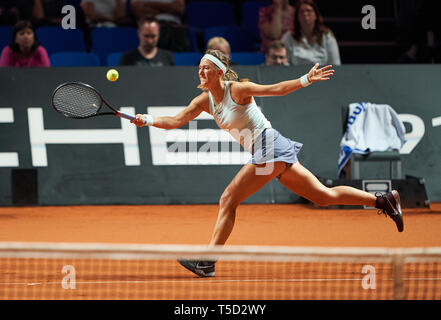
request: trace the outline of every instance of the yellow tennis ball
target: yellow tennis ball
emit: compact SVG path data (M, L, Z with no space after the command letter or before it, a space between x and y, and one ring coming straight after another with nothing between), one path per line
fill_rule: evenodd
M112 82L117 80L119 76L119 75L118 71L114 69L110 69L110 71L109 69L106 75L107 79Z

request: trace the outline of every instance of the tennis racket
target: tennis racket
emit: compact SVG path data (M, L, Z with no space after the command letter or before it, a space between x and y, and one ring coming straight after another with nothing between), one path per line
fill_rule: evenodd
M70 82L59 85L54 91L51 98L51 102L54 109L66 117L70 118L81 119L104 115L113 115L127 119L132 120L136 118L135 116L121 112L116 109L106 102L98 91L91 86L87 84L79 82Z

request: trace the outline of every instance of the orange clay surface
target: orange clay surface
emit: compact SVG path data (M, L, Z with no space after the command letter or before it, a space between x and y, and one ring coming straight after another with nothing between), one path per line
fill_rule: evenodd
M218 207L214 205L157 205L152 206L110 206L36 207L0 207L0 241L68 242L144 243L159 244L208 244L216 221ZM441 246L441 203L432 203L430 210L404 209L404 233L398 233L392 220L383 215L378 216L376 210L352 210L320 209L307 204L297 205L242 205L238 208L235 226L227 244L236 245L320 246L367 246L402 247Z
M83 242L169 244L208 244L217 216L217 205L154 205L145 206L0 207L0 241L39 242ZM404 233L398 233L392 219L377 215L376 210L358 210L324 209L305 204L297 205L242 205L238 208L235 227L227 243L233 245L308 246L414 247L441 246L441 203L432 203L430 210L404 209ZM134 293L146 283L131 284L138 289L125 286L121 289L109 288L112 284L82 284L83 288L91 286L90 291L56 289L49 292L44 290L43 282L50 283L44 272L38 273L38 279L20 278L19 265L9 265L0 258L0 274L16 274L19 279L1 279L5 284L2 299L43 299L50 298L71 299L111 299L115 298L142 299L222 299L222 296L207 295L205 286L211 285L209 292L225 293L227 288L238 284L234 281L252 278L248 275L239 276L243 270L241 266L224 264L221 260L216 266L216 278L207 279L197 278L175 262L168 267L144 276L141 281L155 281L144 291L153 294L139 296ZM279 279L276 283L272 278L275 274L261 276L271 281L279 295L257 296L258 299L291 299L290 291L291 282ZM155 285L164 288L163 283L174 281L172 291L154 291ZM227 297L234 299L255 299L247 292ZM201 296L190 296L190 285L205 291ZM359 298L377 299L378 291L368 297L365 290ZM254 281L241 283L242 289L248 286L258 286ZM28 281L27 285L10 283L14 281ZM318 271L312 276L319 279L324 276ZM292 282L292 286L303 286L301 282ZM94 271L87 271L92 273L87 279L94 279ZM124 292L128 295L119 296L117 292ZM61 274L58 266L53 271ZM252 269L258 271L260 267L256 265ZM312 298L300 295L296 298ZM262 294L267 291L257 289ZM327 295L319 298L328 299Z

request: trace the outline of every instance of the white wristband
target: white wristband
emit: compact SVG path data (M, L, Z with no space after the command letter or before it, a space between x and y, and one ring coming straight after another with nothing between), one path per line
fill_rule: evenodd
M302 87L305 87L310 85L311 83L310 81L309 83L308 74L303 75L300 79L300 80Z
M150 115L146 114L142 115L144 116L144 120L145 122L144 126L152 126L154 124L153 117Z

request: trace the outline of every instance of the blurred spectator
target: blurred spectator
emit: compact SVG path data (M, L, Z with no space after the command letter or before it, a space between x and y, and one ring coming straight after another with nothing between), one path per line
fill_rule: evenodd
M206 50L212 49L213 50L218 50L222 52L227 58L229 61L229 65L236 65L236 63L235 62L230 60L231 58L231 48L230 44L225 38L221 37L213 37L207 42L207 46Z
M266 53L269 43L275 40L280 40L284 33L288 31L292 31L294 27L294 22L295 8L289 4L289 0L273 0L273 4L267 7L261 8L259 12L259 18L258 25L260 30L261 42L261 51Z
M146 15L153 15L160 21L168 21L176 23L181 25L181 17L185 12L185 0L131 0L132 11L138 19Z
M81 0L81 6L85 15L87 24L91 27L114 26L127 24L126 11L126 0Z
M170 66L175 65L174 58L172 52L157 47L157 43L159 38L160 28L159 24L155 17L151 16L147 16L139 20L138 25L138 35L140 40L140 44L138 48L124 54L121 58L119 64L121 66L125 65L146 66Z
M50 62L46 50L40 45L35 37L34 29L29 21L20 21L13 27L13 34L11 44L5 47L2 52L0 60L0 67L50 67Z
M231 50L229 42L224 38L222 37L212 37L207 43L207 50L210 49L218 50L222 52L228 59L230 58Z
M341 63L338 45L335 37L332 31L323 24L323 19L317 6L313 0L299 0L296 4L295 9L294 30L288 32L283 35L282 40L287 48L288 56L288 60L291 65L308 65L318 63L322 65L330 64L335 65L340 65Z
M186 26L182 24L182 17L185 13L185 0L131 0L131 9L137 20L146 15L154 15L159 22L161 29L161 35L158 43L158 47L175 52L189 51L190 47L190 42L188 36L188 31Z
M12 26L16 24L19 19L19 11L17 3L17 1L11 0L2 0L0 4L0 25L5 25Z
M265 57L266 59L264 65L269 66L289 66L286 47L282 41L276 40L269 44Z
M34 26L37 27L47 25L61 25L61 22L64 16L62 12L63 6L68 5L68 0L23 0L22 9L23 15L26 19L31 20Z
M435 16L431 16L439 11L433 6L433 1L415 0L401 0L395 2L397 22L397 41L400 51L400 55L398 59L398 63L420 63L431 62L433 52L430 51L434 46L433 41L429 38L434 36L433 32L436 28L434 22L438 20Z

